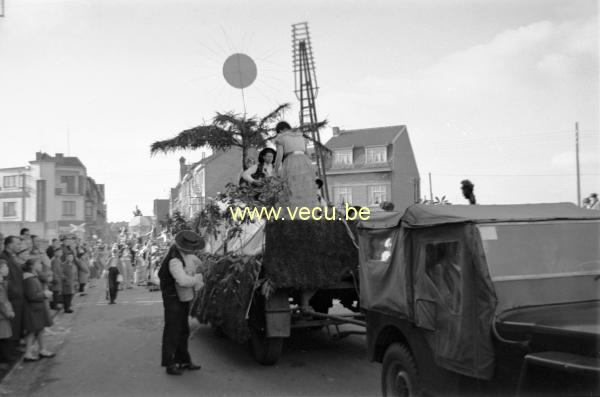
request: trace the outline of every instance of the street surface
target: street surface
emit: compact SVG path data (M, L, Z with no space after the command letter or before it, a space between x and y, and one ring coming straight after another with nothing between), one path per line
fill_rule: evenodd
M89 289L87 296L74 298L75 314L59 314L47 335L49 347L58 353L55 358L32 363L21 363L2 384L16 396L235 396L380 396L379 379L381 365L367 362L365 337L354 335L338 341L329 340L326 331L301 331L293 335L284 348L284 354L277 364L271 367L261 366L253 360L249 348L219 336L208 326L193 323L190 350L193 361L203 367L201 371L187 372L182 376L168 376L160 365L160 347L163 321L161 292L149 292L143 287L119 292L116 305L107 305L104 299L104 287L101 281L97 287Z

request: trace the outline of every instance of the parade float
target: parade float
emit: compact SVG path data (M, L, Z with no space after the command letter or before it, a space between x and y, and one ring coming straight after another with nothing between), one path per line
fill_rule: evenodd
M228 184L221 196L207 201L203 208L186 227L199 232L208 240L209 252L200 254L204 260L204 287L192 308L192 313L201 323L210 324L237 342L251 341L256 360L265 365L274 364L281 354L283 342L295 328L317 328L348 323L364 326L358 307L358 261L355 224L351 221L327 220L234 220L228 207L259 209L279 206L279 196L286 182L269 177L259 186L241 186ZM240 148L242 170L248 169L250 149L272 148L275 137L275 124L281 121L283 113L290 108L290 104L282 104L264 117L248 117L244 92L257 78L256 63L248 55L236 53L227 58L223 66L223 75L229 85L240 92L245 111L241 114L233 112L217 113L211 121L183 131L173 138L154 142L151 146L151 154L206 148L219 151ZM292 25L295 92L300 104L299 128L305 139L305 152L314 164L317 178L321 181L320 197L329 198L324 156L331 151L322 145L319 129L327 124L317 118L315 100L318 90L310 37L307 22ZM335 299L349 310L333 315L328 313ZM338 336L348 335L352 331L338 332Z
M208 324L238 343L250 342L256 360L265 365L274 364L281 354L284 340L290 336L293 329L303 328L318 329L326 325L337 325L345 323L363 324L358 309L358 258L355 239L356 225L352 222L317 220L301 220L236 222L228 215L230 206L237 205L253 208L269 206L275 203L282 182L274 178L261 187L242 187L229 185L219 201L210 205L191 222L191 226L210 238L211 252L203 253L205 285L193 305L192 313L201 323ZM344 314L328 315L334 299L347 308ZM338 329L337 336L347 335Z

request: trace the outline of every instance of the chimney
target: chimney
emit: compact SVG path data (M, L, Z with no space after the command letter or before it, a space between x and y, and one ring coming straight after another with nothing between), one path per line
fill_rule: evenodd
M185 164L185 159L183 156L179 159L180 167L180 181L181 181L187 172L187 168Z
M55 155L56 159L63 159L64 156L63 153L56 153Z
M42 159L42 155L44 154L40 151L41 152L36 152L36 161L41 161Z
M333 134L334 138L335 136L339 136L340 135L340 131L339 127L332 127Z

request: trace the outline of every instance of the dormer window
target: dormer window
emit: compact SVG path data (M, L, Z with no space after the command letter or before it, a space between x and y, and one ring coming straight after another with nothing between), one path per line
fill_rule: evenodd
M366 147L366 164L381 163L387 163L387 148L384 146L379 146L375 147Z
M334 153L334 163L338 165L351 165L353 162L353 158L352 149L345 149L343 150L336 150Z

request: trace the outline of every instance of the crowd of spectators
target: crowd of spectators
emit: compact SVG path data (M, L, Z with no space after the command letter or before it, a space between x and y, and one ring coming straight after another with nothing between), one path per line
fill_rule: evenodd
M128 289L138 285L158 289L157 269L164 250L164 244L150 239L145 241L141 238L126 238L110 246L97 239L88 243L73 235L65 235L48 241L30 233L30 229L24 228L19 235L0 236L0 374L22 358L27 362L53 357L54 353L47 349L44 338L44 329L52 325L54 315L61 311L68 315L73 313L73 300L75 296L85 296L87 287L96 287L96 279L106 278L111 264L116 266L120 275L118 289ZM109 297L107 291L107 297L113 304L115 296Z
M85 295L85 289L91 275L97 279L102 269L102 262L92 260L93 251L88 244L73 236L63 236L59 239L53 239L50 244L38 236L30 234L29 229L23 228L18 236L10 235L5 237L0 233L0 365L8 368L23 356L24 361L36 361L42 358L50 358L55 355L45 347L44 340L44 328L52 325L53 314L60 310L68 314L73 313L72 302L74 294Z

